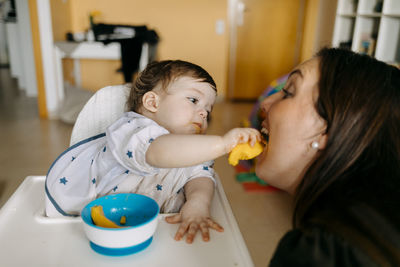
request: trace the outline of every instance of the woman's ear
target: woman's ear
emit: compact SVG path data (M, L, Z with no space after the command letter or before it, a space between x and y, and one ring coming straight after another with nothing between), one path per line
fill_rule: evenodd
M144 94L142 98L142 104L145 109L151 112L156 112L158 108L159 98L159 96L153 91L149 91Z
M326 147L328 139L328 137L326 133L323 133L319 138L318 142L319 144L319 149L324 149Z

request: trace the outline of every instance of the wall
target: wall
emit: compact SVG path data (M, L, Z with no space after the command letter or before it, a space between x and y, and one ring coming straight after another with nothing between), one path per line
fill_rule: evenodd
M95 18L97 22L116 24L139 25L146 24L148 28L155 29L161 38L158 48L158 59L181 59L191 61L204 67L215 78L219 91L219 95L225 96L227 84L226 78L227 68L228 45L227 26L223 35L217 35L215 31L216 20L223 19L227 25L227 0L116 0L112 1L106 0L51 0L53 27L53 34L56 41L65 40L65 35L67 31L80 32L87 30L89 26L88 13L97 10L102 14ZM120 67L119 61L81 60L82 87L92 90L96 90L107 85L123 83L122 74L116 73L116 69ZM65 78L72 80L71 68L66 67Z
M321 48L325 46L331 46L332 44L333 33L334 29L334 25L336 14L337 4L337 0L332 0L328 1L320 1L318 13L318 17L316 23L314 47L315 50L319 50Z
M72 29L72 20L71 7L72 1L66 0L50 0L50 5L52 16L52 20L53 38L56 40L65 40L66 33Z
M332 42L333 31L336 11L337 0L331 0L327 1L323 0L307 0L306 3L305 17L304 22L303 39L301 49L301 54L300 61L306 60L313 56L318 50L324 46L330 46Z
M320 0L307 0L306 3L304 22L303 26L304 26L302 41L301 51L300 56L300 62L301 62L309 58L313 55L314 51L314 47L313 46L315 38L315 33L316 25L315 23L317 19L317 14Z

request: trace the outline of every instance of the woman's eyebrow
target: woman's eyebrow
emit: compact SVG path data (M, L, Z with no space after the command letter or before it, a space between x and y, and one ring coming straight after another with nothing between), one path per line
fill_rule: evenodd
M289 74L288 79L292 76L296 74L298 74L302 79L303 77L303 75L300 69L296 69L294 70Z

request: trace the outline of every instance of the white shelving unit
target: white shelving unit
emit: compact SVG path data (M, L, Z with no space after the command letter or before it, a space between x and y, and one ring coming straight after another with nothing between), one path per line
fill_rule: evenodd
M370 54L378 59L389 63L398 65L400 62L400 0L338 0L333 39L333 46L347 48L357 52Z

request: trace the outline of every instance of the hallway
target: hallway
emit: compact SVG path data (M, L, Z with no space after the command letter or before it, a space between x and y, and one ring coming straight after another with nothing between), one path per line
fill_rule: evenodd
M36 98L28 98L18 89L16 80L11 78L9 69L0 67L0 138L3 142L0 151L0 207L6 202L26 176L33 175L45 175L50 165L63 150L68 147L72 126L57 120L40 119L38 115ZM291 199L284 193L280 192L258 193L251 193L245 192L241 184L236 182L233 168L228 164L227 155L216 160L215 168L220 177L226 194L256 267L267 265L279 239L290 227L290 217ZM249 103L218 102L214 107L213 116L208 133L221 135L230 129L238 126L240 121L248 115L253 105Z
M72 126L56 120L52 121L39 118L37 108L37 99L26 97L23 91L17 90L17 80L10 78L10 70L7 68L0 68L0 139L2 143L0 151L0 205L1 207L4 203L15 190L25 177L29 175L45 175L48 167L58 154L62 152L68 144Z

